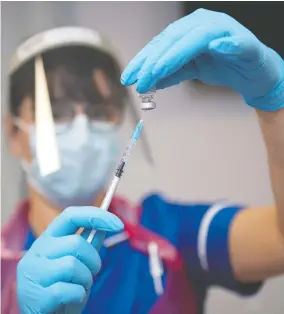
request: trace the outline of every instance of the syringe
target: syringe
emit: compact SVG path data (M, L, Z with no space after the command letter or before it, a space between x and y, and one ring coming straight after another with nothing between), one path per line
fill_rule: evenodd
M131 152L135 146L138 140L142 130L144 121L142 116L142 119L138 123L134 132L127 146L118 166L115 174L101 205L100 208L104 210L108 210L113 197L118 186ZM96 249L99 250L104 240L106 233L105 231L101 231L93 229L90 233L87 239L87 242L92 243L95 236L95 234L98 239L98 245L96 245Z

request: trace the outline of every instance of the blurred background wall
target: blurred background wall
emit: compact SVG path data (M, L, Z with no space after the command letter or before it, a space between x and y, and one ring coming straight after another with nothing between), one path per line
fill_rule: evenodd
M141 145L132 157L127 171L118 192L135 202L151 191L158 191L175 200L186 201L227 199L231 201L251 205L271 204L273 200L269 180L264 147L254 111L243 103L240 97L227 90L185 84L157 93L157 109L147 115L146 132L155 162L154 166L148 165ZM1 103L1 114L2 120L6 112L8 59L18 44L27 37L45 29L57 26L70 25L86 26L97 30L109 38L120 54L122 65L126 64L147 42L183 13L181 2L1 2L1 27L2 31L1 48ZM248 300L242 299L219 289L212 289L207 305L207 314L237 314L241 313L280 314L284 312L284 302L283 298L284 284L283 277L268 282L258 296ZM2 223L6 221L17 201L25 195L24 177L17 161L10 156L2 131L1 136L2 141L1 148L2 157L1 190ZM128 114L120 132L122 144L126 143L133 127L132 117ZM139 105L139 101L132 88L134 101Z

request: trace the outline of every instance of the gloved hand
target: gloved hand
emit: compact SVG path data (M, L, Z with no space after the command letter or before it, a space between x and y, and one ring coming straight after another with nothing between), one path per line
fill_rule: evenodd
M169 87L185 80L198 79L205 83L214 85L227 86L240 93L248 104L256 108L268 111L278 110L284 106L284 63L281 57L274 51L263 44L247 29L231 17L222 13L199 9L193 13L171 24L160 34L153 39L130 63L122 74L121 81L124 85L130 85L137 82L137 89L138 93L144 93L155 85L157 89Z
M81 313L88 297L89 292L93 282L92 277L97 274L101 266L101 260L95 248L79 235L75 234L79 227L92 228L113 232L119 231L124 228L122 222L114 215L106 211L97 208L89 207L72 207L67 209L52 222L46 230L34 243L30 249L18 264L17 273L17 292L19 307L22 314L39 314L56 313L61 314L65 313L72 314L77 314Z

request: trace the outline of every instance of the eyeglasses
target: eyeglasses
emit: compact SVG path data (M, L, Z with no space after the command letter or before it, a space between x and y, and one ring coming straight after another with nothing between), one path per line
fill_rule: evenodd
M85 102L78 101L78 102L68 99L63 99L61 100L51 101L51 107L54 121L57 123L66 122L71 122L78 113L81 113L86 115L90 121L102 121L104 122L113 121L116 115L119 115L123 113L123 110L116 106L107 102L99 104L98 103L94 104L89 104Z

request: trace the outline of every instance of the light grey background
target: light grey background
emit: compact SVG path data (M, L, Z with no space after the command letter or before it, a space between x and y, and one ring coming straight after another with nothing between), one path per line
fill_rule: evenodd
M271 204L273 200L267 170L265 151L254 111L243 103L240 97L224 89L218 89L201 87L195 88L186 84L157 93L158 108L147 116L146 130L155 160L155 167L149 167L139 144L118 191L135 203L144 195L154 190L161 192L173 200L186 201L224 199L249 205ZM2 24L1 57L2 68L1 72L2 88L1 98L2 106L1 114L2 119L6 111L7 65L10 54L23 39L39 31L56 26L67 25L81 25L96 29L109 38L117 49L124 65L154 36L180 16L180 3L176 2L23 2L2 2L1 20ZM212 289L207 305L207 314L238 314L243 313L280 314L284 312L284 281L282 277L268 282L258 296L246 300L219 289ZM5 139L1 145L2 158L1 189L2 222L5 221L19 199L25 195L24 179L18 163L9 155ZM127 141L133 126L129 115L120 132L122 144Z

